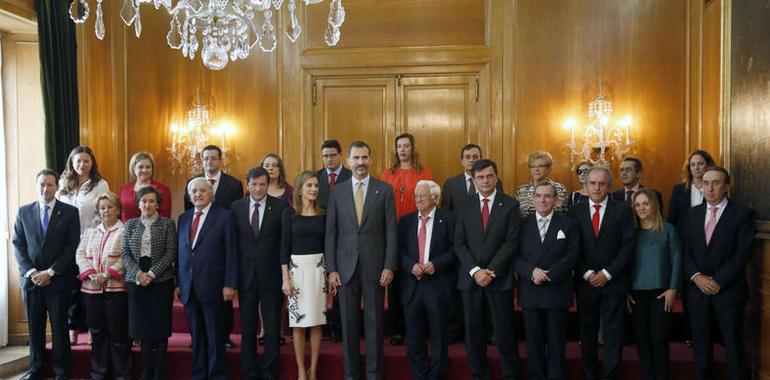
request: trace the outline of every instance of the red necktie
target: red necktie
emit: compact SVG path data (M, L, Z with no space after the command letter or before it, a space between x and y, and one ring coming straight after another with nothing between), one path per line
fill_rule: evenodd
M595 209L595 211L592 217L592 223L595 236L598 237L599 233L600 223L600 215L599 211L601 207L601 204L596 204L593 206Z
M336 183L336 179L337 175L336 173L330 173L329 176L330 177L329 184L330 189L333 189Z
M711 212L705 228L706 245L708 245L713 234L715 228L717 215L718 207L711 207Z
M483 201L483 206L481 211L482 223L483 230L486 232L488 224L490 212L488 202L489 204L489 199L485 198L481 201Z
M196 211L190 230L190 246L192 247L195 241L196 236L201 216L204 213L201 211Z
M208 182L211 184L212 188L216 182L216 179L211 178L209 180L208 178Z
M420 230L418 236L419 260L420 265L425 263L425 248L427 236L427 223L431 217L428 216L420 216L422 222Z

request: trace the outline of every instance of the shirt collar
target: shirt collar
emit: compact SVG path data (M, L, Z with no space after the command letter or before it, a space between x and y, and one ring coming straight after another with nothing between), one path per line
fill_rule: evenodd
M718 210L724 210L726 207L728 203L728 198L729 197L725 196L720 203L715 206L713 206L707 202L706 203L707 210L709 210L713 207L718 207Z
M466 172L463 172L464 178L465 176L465 181L466 183L473 178L472 177L472 176Z
M643 186L638 182L634 187L630 188L624 186L624 191L626 192L630 191L634 192L642 188Z
M496 196L497 189L495 188L491 194L489 196L485 197L479 192L477 193L479 198L479 201L482 202L485 198L489 200L490 204L493 203Z
M221 178L222 174L222 170L218 171L216 175L212 176L209 176L208 173L204 173L204 178L208 180L209 179L213 179L217 182L219 182Z
M331 170L327 168L326 169L327 175L329 175L333 173L337 175L338 178L340 174L342 169L343 165L341 165L335 170Z
M554 212L552 209L551 211L548 215L542 216L536 210L536 216L538 221L545 218L546 219L551 220L554 214Z
M258 203L262 209L264 209L266 202L268 196L266 195L258 202L253 199L255 198L249 197L250 203L250 209L252 208Z
M50 202L46 203L42 201L38 200L38 201L41 211L44 210L44 206L47 205L48 205L50 210L52 210L54 207L56 202L56 198L52 198L54 199Z
M116 230L122 227L123 223L118 219L115 224L108 228L102 223L100 223L98 227L99 231L104 232L111 232ZM157 214L156 212L156 216L157 218Z
M608 203L609 195L606 195L603 201L599 203L594 202L590 197L588 199L590 208L593 209L594 207L594 205L599 204L601 205L603 209L606 209Z
M210 210L211 206L212 206L213 202L211 202L203 209L199 211L202 211L202 216L206 216ZM194 214L198 211L197 209L193 209L193 214Z
M352 182L355 190L359 183L363 183L364 186L368 187L370 180L371 176L369 175L367 175L364 179L360 180L359 180L354 177L351 179L353 180Z
M151 225L157 220L159 215L159 211L156 210L155 214L152 217L148 218L147 218L143 216L140 217L141 222L146 226L150 226Z
M430 212L428 214L429 220L434 220L435 218L436 209L435 205ZM423 214L418 211L418 219L421 219L422 215Z

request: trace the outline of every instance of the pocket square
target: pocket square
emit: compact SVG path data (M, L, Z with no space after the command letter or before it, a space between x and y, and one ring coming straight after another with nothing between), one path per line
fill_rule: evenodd
M564 239L566 239L566 237L565 233L561 230L559 230L557 234L557 240Z

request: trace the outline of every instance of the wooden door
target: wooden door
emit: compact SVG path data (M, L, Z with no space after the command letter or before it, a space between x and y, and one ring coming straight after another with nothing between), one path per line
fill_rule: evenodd
M417 150L424 166L431 168L435 180L440 186L448 178L461 172L460 157L460 149L469 142L479 143L479 104L478 80L476 75L455 75L453 76L425 76L401 78L398 90L397 104L399 116L399 131L410 133L415 136Z
M312 132L316 147L320 146L325 139L338 139L341 144L346 158L348 144L355 140L362 140L371 146L373 159L370 171L377 178L387 164L388 156L395 130L395 95L395 77L384 77L382 78L321 78L315 80ZM314 167L323 167L319 155L315 155L313 159Z

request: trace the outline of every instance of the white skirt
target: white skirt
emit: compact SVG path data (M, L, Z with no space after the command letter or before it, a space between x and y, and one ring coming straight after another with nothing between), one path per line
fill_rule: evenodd
M289 327L312 327L326 324L326 301L327 285L325 273L324 253L305 255L291 255L289 266L293 290L292 295L288 297Z

